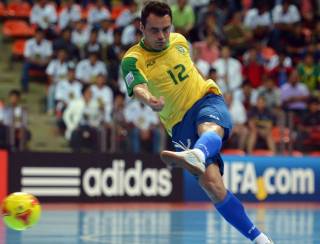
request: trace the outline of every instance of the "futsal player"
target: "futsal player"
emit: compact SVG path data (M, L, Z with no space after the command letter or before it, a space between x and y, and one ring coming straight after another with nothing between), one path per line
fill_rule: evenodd
M172 21L172 14L169 6L165 3L150 0L144 7L141 14L141 29L143 36L141 41L127 51L123 58L121 66L129 96L133 96L153 109L158 112L160 118L169 135L171 136L177 152L169 151L162 151L160 156L167 165L186 169L197 178L200 185L209 196L217 210L226 220L251 241L258 244L267 244L274 243L256 227L248 217L242 204L232 193L225 188L222 179L224 164L219 153L223 142L227 140L231 132L232 126L230 116L220 90L213 80L204 80L196 68L190 56L189 46L185 38L177 33L171 33Z

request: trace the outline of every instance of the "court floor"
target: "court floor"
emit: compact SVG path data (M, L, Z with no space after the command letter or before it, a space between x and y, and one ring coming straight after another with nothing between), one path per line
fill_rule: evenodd
M40 222L32 228L22 232L18 232L6 229L1 222L0 227L0 244L84 244L88 243L121 244L198 244L233 244L250 243L235 230L228 225L209 204L88 204L70 205L52 204L43 206L43 212ZM258 205L246 204L250 216L258 226L272 237L277 244L295 243L300 244L320 244L320 205L304 204L280 204Z

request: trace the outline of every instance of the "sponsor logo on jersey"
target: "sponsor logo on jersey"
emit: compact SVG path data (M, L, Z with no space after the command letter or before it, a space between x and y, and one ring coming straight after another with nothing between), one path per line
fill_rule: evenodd
M149 68L149 67L154 65L156 61L154 60L156 59L150 59L152 60L147 60L146 63L146 67Z

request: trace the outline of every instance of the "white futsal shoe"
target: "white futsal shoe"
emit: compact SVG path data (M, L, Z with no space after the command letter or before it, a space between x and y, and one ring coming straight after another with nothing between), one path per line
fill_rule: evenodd
M262 233L256 238L254 243L257 244L274 244L274 242L268 237L263 233Z
M205 164L201 159L201 158L197 149L188 149L186 150L181 152L167 151L166 150L161 152L160 155L163 162L170 168L174 167L178 167L183 168L187 170L192 174L198 176L203 175L206 169Z

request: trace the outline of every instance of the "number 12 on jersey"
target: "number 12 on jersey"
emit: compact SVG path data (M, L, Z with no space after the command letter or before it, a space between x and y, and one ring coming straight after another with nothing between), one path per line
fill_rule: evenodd
M177 85L179 80L181 82L183 81L190 76L187 74L185 74L186 69L184 65L183 64L179 64L175 66L174 66L173 70L167 70L167 72L170 76L176 86ZM173 73L177 73L176 75Z

